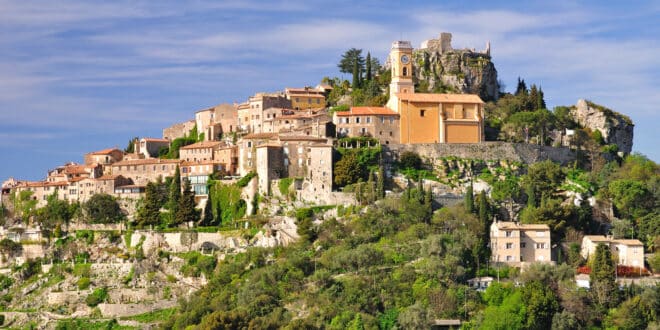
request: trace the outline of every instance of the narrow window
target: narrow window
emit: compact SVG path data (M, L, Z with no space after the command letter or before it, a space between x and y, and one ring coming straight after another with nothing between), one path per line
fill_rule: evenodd
M425 115L426 110L422 109L421 111L420 109L420 117L424 117Z
M406 66L405 68L404 66L403 71L403 76L407 76L408 71Z

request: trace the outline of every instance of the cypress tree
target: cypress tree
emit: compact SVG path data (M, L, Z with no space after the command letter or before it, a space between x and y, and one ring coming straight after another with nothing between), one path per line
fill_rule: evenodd
M175 170L175 173L170 184L169 189L169 197L168 202L170 213L173 218L176 213L178 208L179 201L181 198L181 184L180 169L178 165Z
M360 87L359 65L356 60L356 62L354 62L353 72L352 73L353 77L352 82L352 86L350 86L354 89L356 89Z
M371 81L372 79L372 72L371 59L370 52L367 53L366 62L366 81Z
M486 227L486 232L488 232L489 221L488 210L488 203L486 193L482 190L479 195L478 198L478 214L480 222Z
M142 227L150 225L158 225L160 222L160 205L158 199L158 187L154 182L149 182L146 187L144 200L142 205L138 211L137 218L138 222L138 226Z
M211 194L212 194L211 189L208 189L208 195L206 203L204 209L204 211L202 223L204 226L208 226L212 225L214 221L213 208L213 202Z
M473 185L471 181L469 185L465 194L464 199L465 207L467 211L472 213L475 209L474 204Z
M537 99L537 109L546 109L546 104L544 100L544 94L541 88L539 87Z
M189 221L198 222L200 217L199 212L195 208L195 195L191 188L190 180L184 180L184 190L178 205L177 213L175 214L174 221L171 225L176 226L182 223Z
M380 165L378 169L377 188L376 187L377 193L377 198L381 199L385 197L384 184L384 169L383 165Z
M618 287L616 281L616 276L615 272L616 266L612 258L612 255L609 246L601 243L596 248L591 264L590 282L591 282L592 293L596 301L601 307L606 308L614 307L618 301Z

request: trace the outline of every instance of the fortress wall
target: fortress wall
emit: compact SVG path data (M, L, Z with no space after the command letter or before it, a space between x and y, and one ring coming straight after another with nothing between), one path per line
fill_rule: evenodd
M385 151L385 159L390 162L398 159L399 155L405 151L411 151L416 153L435 164L437 159L448 157L455 157L467 159L496 160L516 161L529 164L549 159L560 164L565 165L575 160L576 156L575 152L565 147L553 147L519 143L495 142L480 142L482 143L464 144L402 144L383 146Z

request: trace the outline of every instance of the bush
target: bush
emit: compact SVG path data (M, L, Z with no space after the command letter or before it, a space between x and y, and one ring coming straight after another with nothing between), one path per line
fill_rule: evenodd
M257 173L255 172L250 172L236 182L238 183L236 183L238 187L242 188L246 187L253 178L257 176Z
M2 274L0 274L0 290L4 290L8 288L12 285L13 285L13 279L10 277L6 275Z
M82 277L78 280L77 285L79 290L84 290L90 287L91 281L88 277Z
M401 154L399 161L399 164L401 169L417 169L417 170L421 169L422 164L422 160L420 156L417 154L413 152L409 151L406 151Z
M109 297L106 288L99 288L95 290L86 298L86 304L90 307L95 307L99 304L105 302L108 298Z

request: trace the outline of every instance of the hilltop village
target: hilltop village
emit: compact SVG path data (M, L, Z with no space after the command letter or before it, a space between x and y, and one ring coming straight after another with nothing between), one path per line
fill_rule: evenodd
M483 51L452 49L450 33L442 33L438 39L427 40L416 50L409 41L393 41L383 70L372 73L387 77L387 88L378 88L372 103L357 105L348 83L326 78L316 86L288 87L282 91L257 93L240 104L221 104L196 111L190 120L164 128L162 136L133 138L126 149L110 148L85 153L83 163L67 163L48 171L43 181L27 181L11 178L2 183L3 225L0 229L0 240L5 241L0 264L6 271L39 260L43 274L53 274L59 263L71 263L75 269L91 264L80 276L44 275L40 280L14 290L39 299L14 296L11 306L48 311L46 324L65 315L106 318L129 317L158 309L175 307L177 298L185 298L206 284L216 264L251 247L280 247L321 235L312 228L349 214L359 215L389 196L413 201L429 209L428 217L442 207L475 203L493 202L484 213L483 238L475 258L491 264L519 270L529 265L562 263L568 250L576 260L590 260L601 244L617 256L617 265L648 274L643 247L655 237L650 229L640 239L608 233L618 220L614 212L618 204L596 200L594 190L575 171L559 175L563 166L603 166L599 161L622 161L632 150L632 122L626 117L584 99L555 113L570 118L568 125L543 126L543 120L525 118L504 123L495 119L505 107L496 107L497 101L513 103L520 99L532 100L526 115L538 115L545 107L542 92L520 81L515 97L499 91L496 71L490 59L490 42ZM125 218L121 221L66 221L53 227L39 222L33 211L59 201L82 206L100 195L111 196ZM163 202L153 212L165 222L142 223L156 186L163 196L189 196L194 202L196 215L177 222L167 217L173 206ZM566 217L578 217L578 210L589 209L589 215L580 219L598 230L570 231L552 215L522 210L539 210L555 200L554 210L569 210ZM555 173L557 177L541 177L537 186L554 185L546 191L505 189L519 177L540 168ZM484 290L501 276L497 273L472 270L467 285L478 292ZM29 313L6 314L17 324L29 324ZM461 320L436 320L435 326L452 326ZM103 288L105 295L90 304L90 298ZM123 324L144 327L146 323L123 320ZM576 282L587 289L590 283L581 276Z

